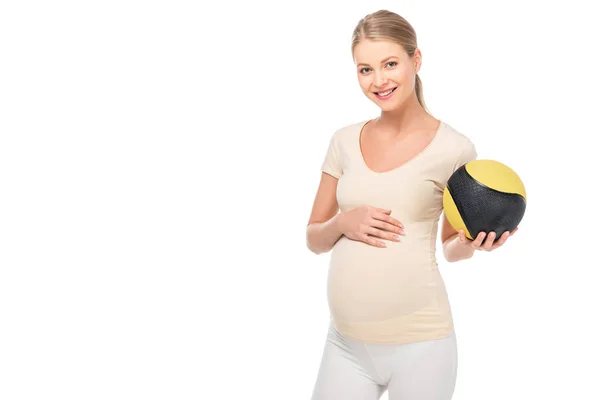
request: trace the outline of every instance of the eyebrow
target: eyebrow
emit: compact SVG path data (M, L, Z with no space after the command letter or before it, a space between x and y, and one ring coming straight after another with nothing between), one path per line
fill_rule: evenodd
M381 63L384 63L390 60L390 59L397 58L396 56L390 56L381 61ZM367 66L369 65L364 63L360 63L356 65L358 66L357 67L363 66Z

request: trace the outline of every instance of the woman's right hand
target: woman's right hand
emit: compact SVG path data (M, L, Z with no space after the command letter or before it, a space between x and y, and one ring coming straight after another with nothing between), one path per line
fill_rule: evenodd
M362 206L354 209L342 212L338 216L338 225L341 232L350 239L360 241L376 247L386 247L386 243L379 239L385 239L393 241L400 241L400 235L404 235L404 226L397 220L390 216L392 210L387 210L369 206Z

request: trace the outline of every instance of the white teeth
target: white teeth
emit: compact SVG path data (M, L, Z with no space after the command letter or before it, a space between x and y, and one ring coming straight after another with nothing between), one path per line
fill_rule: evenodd
M383 92L378 92L377 94L380 96L385 96L389 94L394 90L392 89L387 90L389 91Z

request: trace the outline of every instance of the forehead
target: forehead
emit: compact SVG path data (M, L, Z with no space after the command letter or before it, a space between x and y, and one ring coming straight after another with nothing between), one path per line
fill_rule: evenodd
M386 59L390 57L396 57L401 59L407 56L402 46L394 42L386 40L363 40L355 47L353 55L356 64L367 64L371 65L378 64Z

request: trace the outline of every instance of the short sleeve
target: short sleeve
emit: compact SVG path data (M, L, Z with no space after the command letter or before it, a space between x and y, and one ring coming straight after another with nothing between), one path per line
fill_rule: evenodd
M468 139L465 144L460 151L454 165L453 172L459 168L467 163L476 159L478 155L475 145Z
M339 137L335 133L331 138L329 144L326 154L321 167L322 171L336 178L340 178L343 173L341 162L340 153Z

